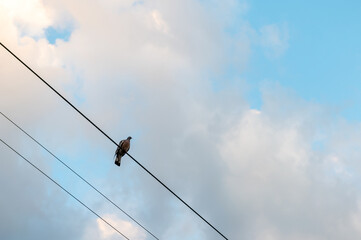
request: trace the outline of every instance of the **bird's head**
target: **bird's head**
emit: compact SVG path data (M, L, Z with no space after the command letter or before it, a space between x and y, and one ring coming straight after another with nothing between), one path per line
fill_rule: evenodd
M130 136L127 138L129 140L133 138Z

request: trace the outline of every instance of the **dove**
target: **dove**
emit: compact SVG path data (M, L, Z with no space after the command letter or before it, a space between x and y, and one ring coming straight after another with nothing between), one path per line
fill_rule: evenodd
M116 148L115 155L116 159L115 160L115 164L120 167L121 159L129 150L130 148L130 140L133 139L129 136L127 139L123 140L121 140L119 144L117 150Z

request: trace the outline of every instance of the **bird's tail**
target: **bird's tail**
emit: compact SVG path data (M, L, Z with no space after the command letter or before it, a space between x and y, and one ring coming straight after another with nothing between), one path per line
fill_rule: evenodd
M119 166L120 166L121 162L121 160L122 156L119 154L116 155L115 164Z

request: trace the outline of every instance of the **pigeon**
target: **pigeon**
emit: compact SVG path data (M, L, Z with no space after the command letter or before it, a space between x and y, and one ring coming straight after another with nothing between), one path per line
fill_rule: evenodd
M116 159L115 160L115 164L120 167L121 159L129 150L130 148L130 140L133 138L129 136L127 139L123 140L121 140L118 146L118 147L115 152Z

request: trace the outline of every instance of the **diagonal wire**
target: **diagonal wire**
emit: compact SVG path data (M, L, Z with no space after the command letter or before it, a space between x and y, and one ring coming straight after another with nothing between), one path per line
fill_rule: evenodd
M29 163L30 165L36 169L41 173L55 184L72 197L85 207L95 215L112 228L127 240L131 240L127 237L121 232L111 224L99 215L85 204L80 200L68 191L57 182L44 172L31 162L23 156L13 148L1 139L0 140L1 142L14 152L19 156Z
M87 117L77 108L48 83L33 70L18 57L4 45L0 42L0 45L6 50L21 63L30 71L52 90L67 103L76 111L83 117L98 130L106 137L117 146L119 147L119 145L101 129L93 122ZM130 158L142 168L172 194L199 217L213 229L225 239L228 240L219 230L210 223L202 216L188 204L173 191L160 180L132 156L128 153L126 153Z
M148 230L141 224L126 212L122 209L110 199L95 187L80 175L74 170L70 167L44 146L38 141L34 138L18 125L7 116L4 113L0 112L0 114L15 126L30 138L46 151L52 156L56 159L72 172L86 183L97 192L122 212L136 223L142 228L156 239L159 240L153 233Z

